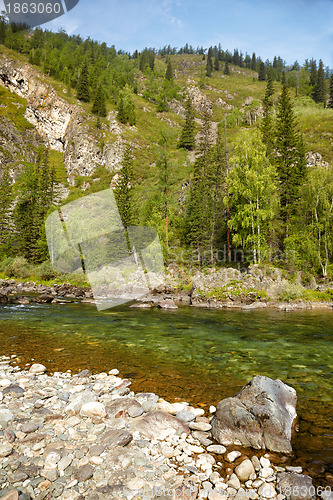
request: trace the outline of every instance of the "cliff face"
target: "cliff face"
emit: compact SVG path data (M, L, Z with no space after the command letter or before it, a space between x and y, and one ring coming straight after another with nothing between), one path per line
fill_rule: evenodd
M45 77L27 63L21 63L3 54L0 57L0 84L12 92L25 99L27 104L24 116L35 128L41 141L45 142L50 148L64 153L65 166L69 183L73 186L75 176L80 175L85 176L90 175L98 166L104 166L110 169L116 168L121 164L122 152L121 128L114 125L114 117L110 116L110 128L117 137L116 142L107 144L101 149L97 142L96 138L91 135L84 116L84 110L78 105L69 104L66 100L59 96L53 86L47 83Z

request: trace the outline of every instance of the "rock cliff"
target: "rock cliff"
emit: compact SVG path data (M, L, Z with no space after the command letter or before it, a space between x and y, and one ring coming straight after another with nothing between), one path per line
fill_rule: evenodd
M65 166L69 183L73 186L76 175L88 176L92 174L97 167L104 166L109 169L119 168L123 152L123 142L121 138L122 129L114 124L114 116L109 116L110 129L116 137L114 143L99 144L95 136L91 134L86 118L84 109L80 105L71 104L57 93L54 87L48 83L46 77L26 63L21 63L1 53L0 58L0 84L12 92L25 99L27 104L24 116L35 128L39 136L39 141L44 141L50 148L64 153ZM101 132L104 137L106 132Z

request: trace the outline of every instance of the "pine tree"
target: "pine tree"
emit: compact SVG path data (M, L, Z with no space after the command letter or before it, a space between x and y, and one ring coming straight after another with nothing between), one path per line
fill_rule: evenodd
M222 72L226 75L229 75L230 74L230 70L228 61L226 61L224 67L224 71Z
M168 60L167 67L165 75L166 80L171 81L173 80L174 76L174 72L172 66L171 60L169 58Z
M302 137L297 130L296 122L290 97L286 86L283 86L282 92L278 102L278 108L276 124L275 161L280 182L280 191L281 213L285 225L284 236L287 237L289 233L289 224L291 215L294 213L295 206L299 193L299 187L304 180L306 172L305 155Z
M194 112L191 99L188 94L185 104L185 123L182 129L180 137L177 148L184 148L188 150L193 150L195 147L195 131Z
M88 69L87 62L85 62L80 75L77 87L77 98L82 101L85 102L89 102L90 98L89 89L89 74Z
M96 114L99 117L105 117L107 114L105 98L105 95L101 85L99 85L97 89L94 101L92 108L92 113Z
M213 68L212 55L212 48L210 47L208 51L206 67L206 73L207 77L211 77L212 72Z
M313 93L313 99L318 103L323 103L326 101L325 84L325 74L324 70L323 61L321 60L320 59L317 74L317 78Z
M333 108L333 72L330 78L329 91L329 95L328 106L329 108Z
M134 213L132 193L133 187L133 165L131 148L129 144L127 144L125 149L121 168L119 173L120 175L120 179L117 184L114 190L114 193L118 208L123 224L125 228L133 224L134 218L133 213Z

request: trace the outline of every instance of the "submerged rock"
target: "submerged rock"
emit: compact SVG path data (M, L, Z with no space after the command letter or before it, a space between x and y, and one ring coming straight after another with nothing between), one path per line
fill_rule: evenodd
M275 380L262 376L255 376L235 397L222 400L217 406L217 410L212 420L212 436L220 443L224 445L236 444L259 449L266 449L277 452L288 453L292 451L291 441L292 429L296 414L296 391L279 380Z

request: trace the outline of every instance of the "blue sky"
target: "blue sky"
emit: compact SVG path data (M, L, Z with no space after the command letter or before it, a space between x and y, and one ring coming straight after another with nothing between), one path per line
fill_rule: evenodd
M325 64L333 68L333 0L104 0L81 0L71 12L44 26L55 31L61 27L71 34L77 34L113 45L118 49L131 51L148 47L160 47L168 44L178 47L182 46L187 42L195 46L200 45L207 46L222 43L222 48L231 50L237 48L245 53L254 51L264 59L273 59L274 55L279 55L290 64L297 59L302 64L306 58L323 59Z

